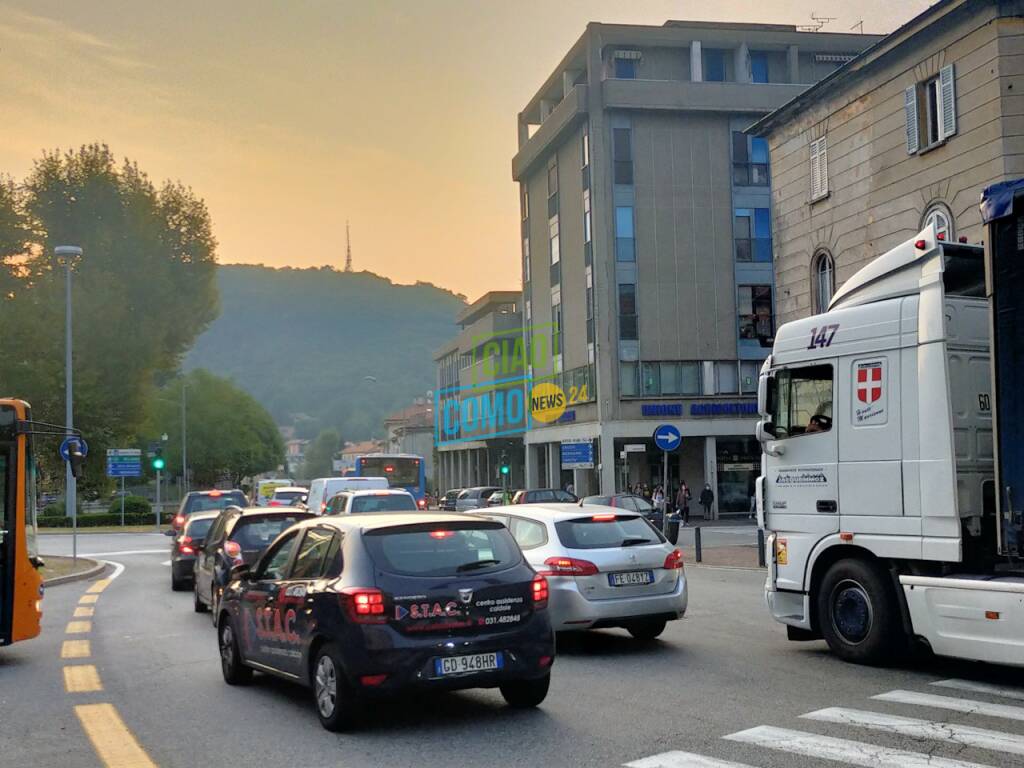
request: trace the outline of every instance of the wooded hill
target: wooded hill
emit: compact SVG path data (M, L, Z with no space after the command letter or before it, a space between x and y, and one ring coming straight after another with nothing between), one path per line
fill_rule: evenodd
M293 269L246 265L225 265L217 268L222 313L199 338L183 363L186 370L200 367L231 379L261 402L281 425L293 424L301 437L313 438L321 429L336 428L345 441L383 435L382 418L436 387L436 372L431 353L458 332L454 317L465 305L463 297L429 284L398 285L370 272L346 273L327 268Z

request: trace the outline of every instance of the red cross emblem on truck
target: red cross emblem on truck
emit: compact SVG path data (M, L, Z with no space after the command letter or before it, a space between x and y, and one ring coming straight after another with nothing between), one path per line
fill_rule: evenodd
M856 390L858 400L866 404L874 403L882 397L882 363L875 363L862 366L857 369L857 385Z

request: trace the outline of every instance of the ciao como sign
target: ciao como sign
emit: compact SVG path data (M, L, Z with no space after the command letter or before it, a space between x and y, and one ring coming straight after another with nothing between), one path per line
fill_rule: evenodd
M551 324L539 324L471 339L472 351L459 355L455 374L459 382L438 389L435 396L435 442L439 446L522 433L535 424L554 423L564 416L567 407L593 400L592 388L586 380L573 380L572 386L565 386L559 364L560 356L558 330Z

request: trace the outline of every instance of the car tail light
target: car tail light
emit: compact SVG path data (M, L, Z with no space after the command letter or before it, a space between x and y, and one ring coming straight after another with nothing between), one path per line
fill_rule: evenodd
M172 525L174 529L179 529L183 526L186 521L186 517L182 514L178 514L173 518Z
M277 500L273 499L269 501L268 506L273 507L281 506L284 504L279 500Z
M218 498L223 494L218 490L211 490L208 495L213 498Z
M667 570L681 569L684 567L682 550L676 549L667 555L663 567Z
M538 662L540 667L546 667L550 666L553 660L553 656L546 655L540 657Z
M449 538L455 535L455 531L451 530L436 530L429 533L430 537L438 540Z
M544 608L547 604L549 596L549 588L547 580L543 575L537 574L532 581L531 587L533 602L535 608Z
M343 589L342 596L350 618L357 623L384 623L386 620L385 616L384 595L380 590L373 588L352 587Z
M385 674L377 674L375 675L364 675L360 677L361 684L365 687L375 687L384 683L389 675Z
M427 507L427 503L425 499L420 499L418 502L418 507L421 509L426 509Z
M593 522L614 522L616 519L616 514L612 513L603 513L595 515L591 518Z
M195 554L195 549L191 546L190 546L193 540L188 536L184 536L179 542L178 550L180 554Z
M229 540L224 545L224 551L227 556L230 557L235 565L242 564L244 561L242 557L242 552L241 547L238 542Z
M547 569L538 573L543 576L584 576L595 575L599 572L597 566L591 562L580 559L564 557L554 557L546 559L544 563Z

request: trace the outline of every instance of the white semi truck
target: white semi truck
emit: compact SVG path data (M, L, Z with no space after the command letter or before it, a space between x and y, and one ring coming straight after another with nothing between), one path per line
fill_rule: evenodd
M773 617L786 625L790 640L825 639L835 654L854 662L885 663L921 641L941 655L1024 667L1024 248L1024 181L986 189L982 208L989 227L986 248L942 241L931 227L864 266L837 291L826 313L780 326L760 376L758 437L763 447L763 470L757 486L757 514L768 535L766 597Z

